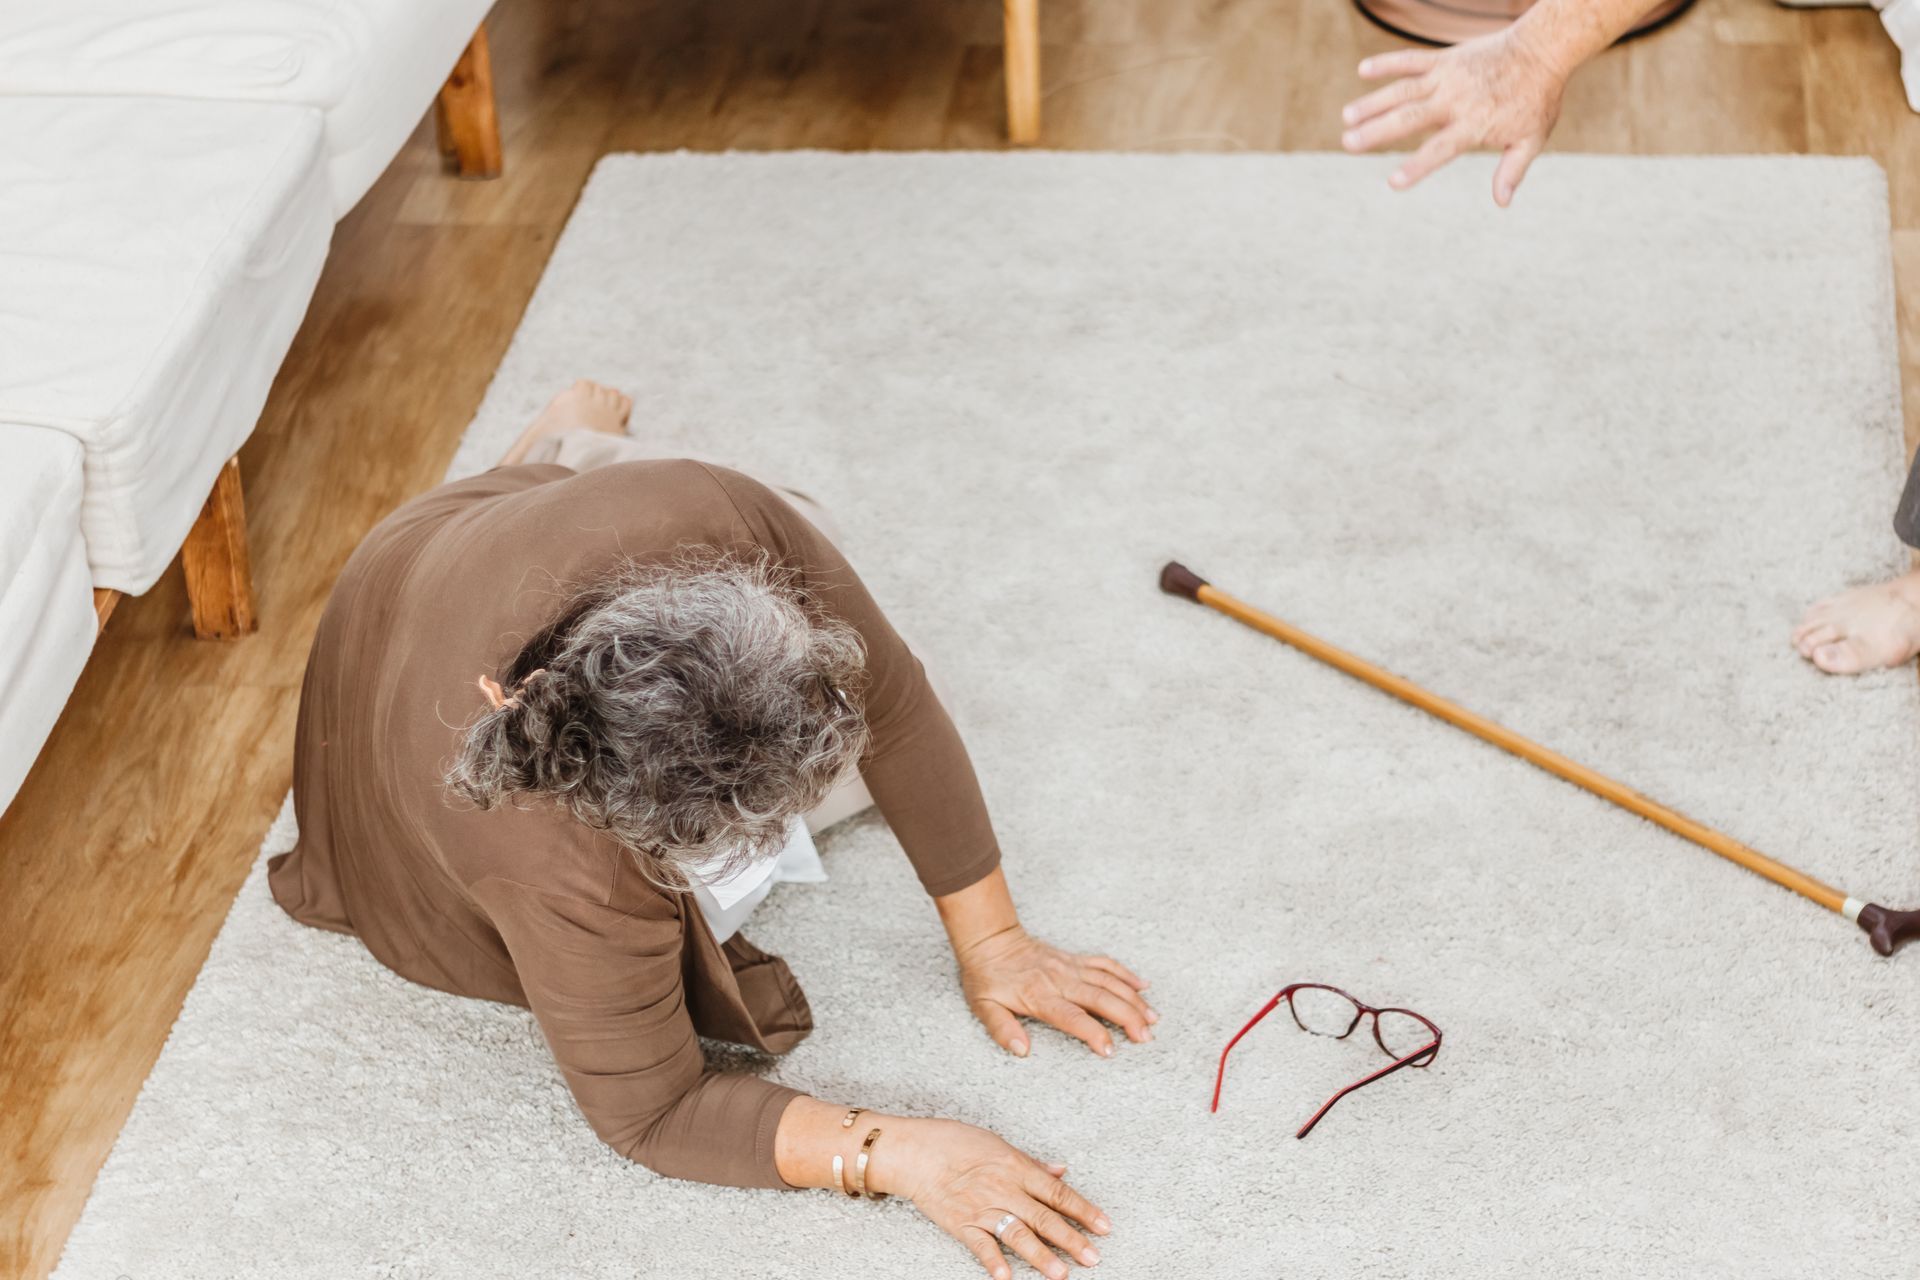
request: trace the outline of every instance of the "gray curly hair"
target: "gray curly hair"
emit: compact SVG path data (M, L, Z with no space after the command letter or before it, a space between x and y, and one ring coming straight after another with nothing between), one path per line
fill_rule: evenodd
M691 865L714 879L780 852L793 819L818 805L862 755L869 739L857 693L865 671L865 649L852 627L822 613L769 558L744 559L697 547L667 563L626 566L576 594L510 661L500 679L513 696L470 726L445 779L453 790L483 808L520 797L551 799L583 824L609 833L635 854L645 875L667 888L687 888Z

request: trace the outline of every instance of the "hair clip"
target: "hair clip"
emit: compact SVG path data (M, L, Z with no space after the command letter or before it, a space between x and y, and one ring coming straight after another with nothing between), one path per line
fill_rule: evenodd
M484 673L477 678L476 684L488 700L493 710L511 709L518 706L518 695L532 679L545 673L546 668L540 668L528 674L521 682L514 695L508 696L498 682Z

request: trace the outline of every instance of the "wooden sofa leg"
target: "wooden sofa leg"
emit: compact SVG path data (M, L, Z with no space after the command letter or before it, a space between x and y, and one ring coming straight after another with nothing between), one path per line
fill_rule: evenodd
M437 147L443 159L452 162L457 158L445 103L442 96L436 96L433 111Z
M254 632L256 625L238 458L230 458L222 469L200 515L188 535L181 551L195 634L202 639L231 639Z
M1032 144L1039 140L1041 126L1039 30L1038 25L1038 0L1004 0L1005 73L1009 140L1016 144Z
M435 108L436 126L442 152L452 158L455 171L462 177L488 179L499 177L503 169L502 152L493 87L487 30L484 23L479 26L439 92Z
M97 622L97 633L103 630L121 597L121 593L116 590L96 587L92 592L93 604Z

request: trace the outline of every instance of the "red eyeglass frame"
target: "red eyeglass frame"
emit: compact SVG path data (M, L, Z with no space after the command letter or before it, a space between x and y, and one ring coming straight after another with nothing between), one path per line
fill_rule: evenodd
M1437 1055L1443 1039L1442 1031L1431 1020L1409 1009L1394 1007L1379 1008L1368 1005L1344 990L1327 984L1307 982L1291 984L1274 996L1230 1039L1221 1054L1210 1111L1217 1113L1223 1086L1227 1056L1241 1039L1284 1001L1297 1026L1311 1034L1324 1034L1311 1031L1301 1019L1292 999L1295 992L1305 989L1326 990L1341 996L1355 1006L1356 1013L1348 1028L1338 1036L1325 1037L1343 1040L1352 1034L1363 1018L1373 1015L1373 1038L1382 1051L1395 1059L1390 1065L1342 1088L1328 1099L1296 1133L1296 1139L1303 1139L1335 1104L1349 1094L1408 1066L1428 1067ZM1432 1042L1413 1053L1397 1057L1385 1044L1381 1036L1379 1014L1394 1013L1414 1018L1432 1032Z

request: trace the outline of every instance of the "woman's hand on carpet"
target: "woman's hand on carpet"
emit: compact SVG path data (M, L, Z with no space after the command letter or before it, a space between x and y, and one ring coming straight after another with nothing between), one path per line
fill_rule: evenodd
M1100 1019L1123 1028L1130 1039L1142 1043L1154 1039L1150 1027L1159 1017L1140 994L1149 984L1108 956L1075 954L1040 941L1016 924L971 944L956 953L961 969L962 987L970 1008L999 1045L1018 1056L1026 1056L1030 1044L1019 1017L1033 1017L1081 1040L1100 1055L1111 1057L1114 1051L1113 1037Z
M1367 80L1393 78L1393 82L1344 106L1342 145L1350 152L1367 152L1422 133L1432 134L1388 179L1397 191L1409 188L1462 153L1478 148L1503 152L1492 183L1495 202L1506 208L1533 159L1541 152L1559 116L1568 70L1532 46L1517 27L1442 50L1403 50L1368 58L1359 65L1359 74Z
M1002 1246L1053 1280L1065 1280L1069 1272L1055 1248L1087 1267L1099 1263L1100 1255L1082 1229L1103 1236L1112 1229L1106 1214L1062 1180L1066 1165L1038 1161L987 1130L951 1120L887 1120L888 1128L902 1139L889 1150L884 1137L876 1150L872 1173L879 1190L908 1197L929 1219L967 1247L994 1280L1012 1280ZM995 1227L1010 1213L1015 1219L995 1238Z

